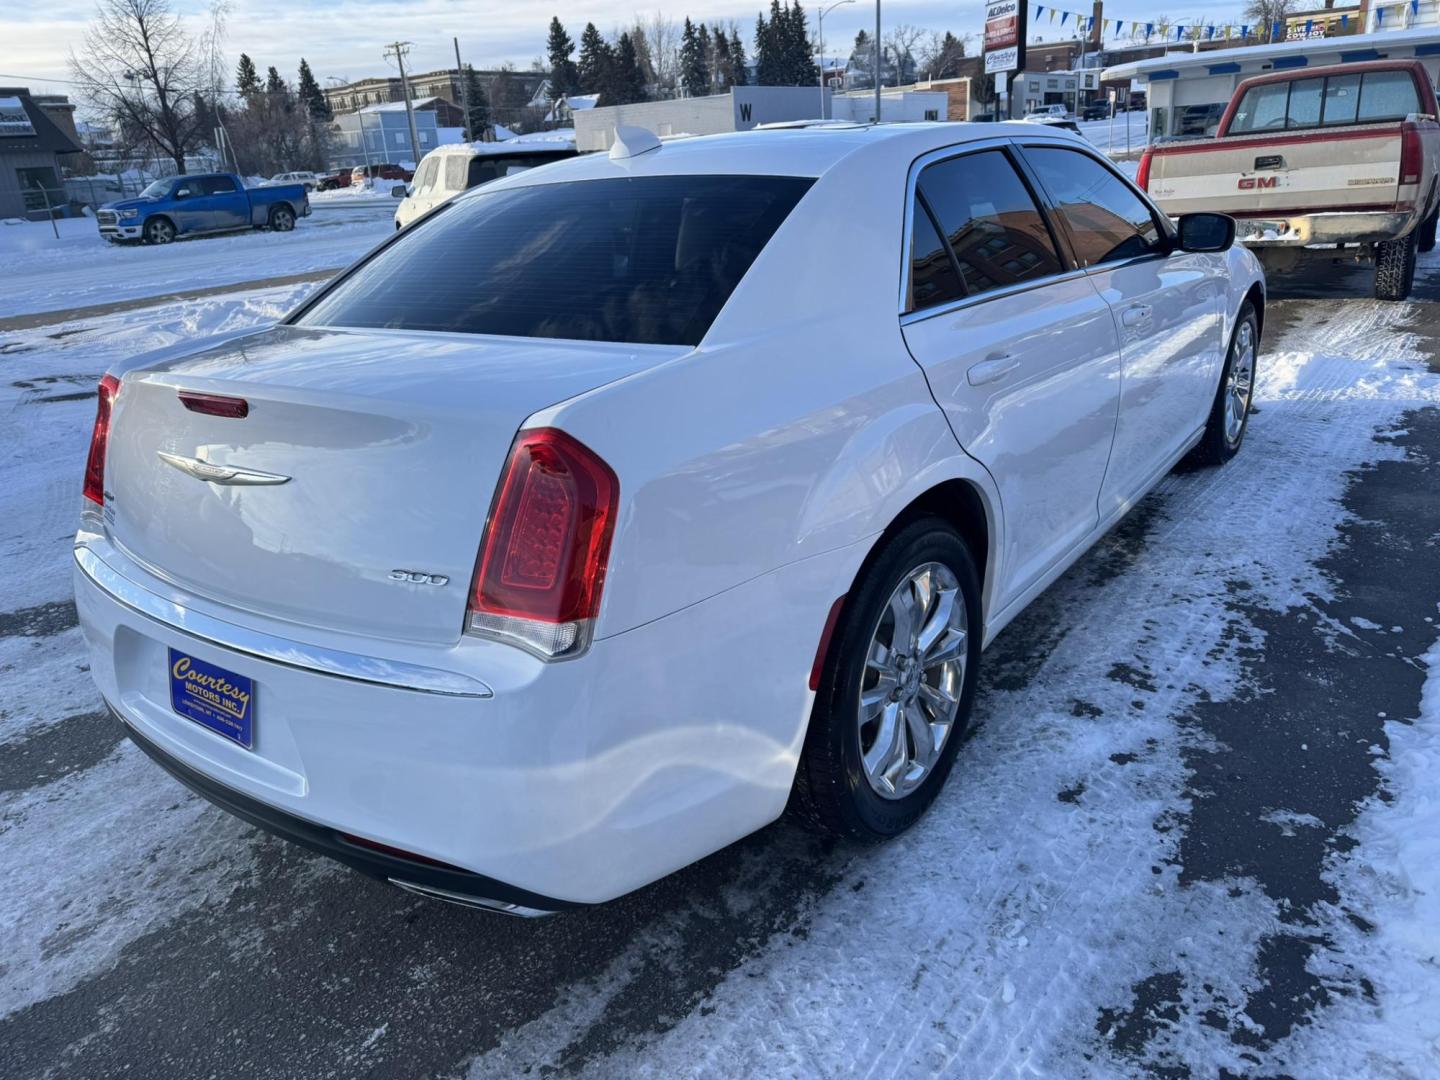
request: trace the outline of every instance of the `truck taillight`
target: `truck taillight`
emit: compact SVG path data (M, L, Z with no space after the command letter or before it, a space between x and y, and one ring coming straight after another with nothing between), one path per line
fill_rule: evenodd
M120 380L107 373L101 379L98 388L97 410L85 472L83 493L85 497L98 505L104 505L104 474L113 402L120 389Z
M1147 192L1153 152L1152 148L1147 148L1143 153L1138 165L1136 176L1136 185Z
M618 507L619 484L614 472L593 451L562 431L546 428L522 431L514 442L498 488L473 580L467 622L470 631L519 645L547 659L575 656L587 647L598 609Z
M1419 184L1421 177L1423 158L1420 133L1413 123L1405 122L1402 126L1402 137L1400 163L1400 185Z

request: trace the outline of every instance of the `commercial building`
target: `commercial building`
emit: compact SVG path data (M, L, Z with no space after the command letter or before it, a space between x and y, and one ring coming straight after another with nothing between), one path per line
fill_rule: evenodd
M369 78L325 88L324 92L333 114L353 113L367 106L404 102L403 86L398 76ZM506 103L529 103L546 79L543 73L495 69L477 70L476 74L493 106L499 97L508 99ZM441 69L435 71L407 75L412 98L441 98L456 106L463 101L461 73L459 69ZM505 90L506 82L513 89Z
M0 87L0 218L45 217L49 206L63 205L66 201L62 180L62 163L70 155L80 155L82 147L58 126L24 87Z
M429 151L440 145L460 141L463 136L463 117L460 109L442 98L431 97L413 102L418 147L412 145L404 101L363 107L356 112L336 114L331 130L334 135L328 164L331 169L352 168L358 165L407 162L416 163Z
M742 86L714 95L595 108L574 112L577 148L581 152L606 150L612 144L616 125L641 127L660 136L717 134L751 129L767 124L819 119L823 115L830 119L869 122L874 119L874 93L838 94L818 87ZM913 121L949 119L947 94L904 87L882 92L881 115L885 121Z
M1248 77L1272 71L1292 70L1381 59L1420 58L1434 81L1440 73L1440 24L1394 30L1246 46L1208 52L1172 52L1159 57L1111 66L1103 72L1106 83L1134 83L1148 92L1151 138L1213 134L1238 83ZM1372 26L1376 14L1369 12Z

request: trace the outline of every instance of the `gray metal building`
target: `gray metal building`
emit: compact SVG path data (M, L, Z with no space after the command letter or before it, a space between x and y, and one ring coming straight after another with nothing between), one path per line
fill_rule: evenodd
M59 128L32 98L26 87L0 87L0 218L45 217L47 198L51 205L65 205L66 199L61 177L61 156L82 153L82 148Z

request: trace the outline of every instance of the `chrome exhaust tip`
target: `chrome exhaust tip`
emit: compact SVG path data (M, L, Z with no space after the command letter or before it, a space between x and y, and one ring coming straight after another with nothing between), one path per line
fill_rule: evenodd
M553 911L534 908L489 898L462 893L394 878L387 878L389 883L405 891L428 898L469 908L504 914L524 918L535 918L553 915Z

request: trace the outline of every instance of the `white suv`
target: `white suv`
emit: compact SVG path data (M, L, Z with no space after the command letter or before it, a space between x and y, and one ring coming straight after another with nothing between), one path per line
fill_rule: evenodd
M267 183L273 185L293 184L298 183L303 185L307 192L313 192L318 188L319 178L314 172L306 171L293 171L274 175Z
M441 146L427 154L418 167L407 196L397 208L395 216L396 230L401 229L441 203L464 191L519 172L575 156L574 132L567 131L534 134L496 143L473 143Z
M741 133L666 143L623 128L613 150L513 176L457 197L373 251L274 328L174 348L105 374L86 472L73 580L95 681L132 738L170 772L229 811L407 889L479 907L528 915L607 900L646 884L767 824L787 808L836 836L868 841L897 835L929 807L962 749L984 645L1188 453L1215 464L1235 454L1245 433L1264 301L1262 272L1220 214L1169 220L1082 139L1040 129L915 124ZM826 257L844 234L844 274Z

